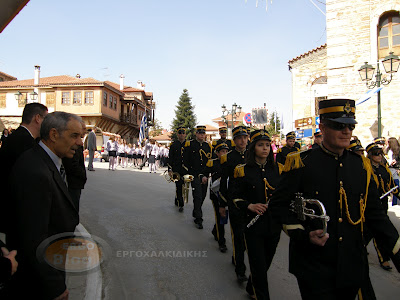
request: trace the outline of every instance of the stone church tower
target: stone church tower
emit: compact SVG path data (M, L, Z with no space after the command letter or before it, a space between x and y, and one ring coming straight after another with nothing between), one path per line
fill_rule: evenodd
M317 115L316 106L321 99L339 98L343 97L357 100L368 91L365 81L362 81L358 71L365 61L374 66L391 52L400 56L400 0L326 0L326 14L327 44L322 46L289 61L293 80L293 119L303 118ZM400 138L400 129L397 119L400 115L400 71L395 73L390 85L383 85L381 92L382 127L382 136L387 137L392 136ZM377 97L375 93L371 99L357 106L356 113L358 125L353 133L361 139L365 147L377 134ZM380 71L386 76L383 66L380 63ZM321 89L321 83L326 85ZM386 77L390 80L390 74Z

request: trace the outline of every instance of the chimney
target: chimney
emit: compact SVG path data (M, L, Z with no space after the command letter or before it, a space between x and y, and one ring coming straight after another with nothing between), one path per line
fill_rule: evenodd
M120 90L122 91L124 88L124 78L125 78L123 74L121 74L120 77Z
M143 84L143 82L139 80L137 82L137 88L140 89L144 90L145 88L145 84Z
M34 77L34 85L38 85L40 80L40 66L35 66Z
M77 79L81 78L81 75L80 74L76 74L76 78L79 78Z

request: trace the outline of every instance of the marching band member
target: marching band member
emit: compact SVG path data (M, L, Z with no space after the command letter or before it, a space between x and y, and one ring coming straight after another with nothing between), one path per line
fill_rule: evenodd
M179 139L173 142L170 147L169 156L167 166L168 164L168 171L171 179L173 175L172 173L177 173L180 175L180 179L175 182L176 193L175 194L175 206L179 206L179 212L183 212L184 202L182 195L183 177L186 172L183 166L183 152L186 140L186 129L183 127L179 127L177 130L177 138Z
M283 147L278 149L277 152L276 158L276 162L282 164L280 165L284 165L286 160L287 155L292 152L295 152L300 150L300 146L295 140L296 136L294 131L290 132L286 135L286 145Z
M219 140L215 140L212 142L212 146L214 150L216 148L214 147L218 144L224 143L228 145L229 149L229 151L234 149L234 145L235 146L232 140L228 139L227 138L227 127L220 127L219 130L220 138Z
M268 209L268 202L279 181L279 168L274 160L274 156L271 145L271 139L268 133L264 130L256 130L251 133L249 148L246 157L246 164L238 165L235 169L235 174L234 197L233 201L236 207L240 209L247 217L246 224L249 224L252 219L258 215L259 219L252 225L245 229L245 240L251 273L246 289L249 294L257 299L269 299L269 294L267 272L270 266L280 238L281 226L277 223L272 221Z
M393 178L387 164L383 162L383 151L381 147L374 143L370 143L366 148L367 153L368 153L367 157L370 159L377 182L378 188L378 195L384 195L391 189L396 186L395 185ZM390 258L389 256L382 247L374 241L374 245L377 252L380 265L384 270L388 270L392 269L389 262ZM381 199L380 199L382 207L386 214L388 210L388 195ZM365 235L365 243L367 246L369 242L373 237L368 230ZM397 188L397 190L393 191L393 194L398 196L399 192Z
M314 133L314 144L312 145L312 149L319 147L322 142L322 135L321 131L318 131Z
M199 176L201 172L212 155L211 151L211 147L208 142L205 141L205 134L206 126L196 126L196 138L190 141L186 141L184 151L183 157L184 163L184 167L187 173L194 176L194 180L191 182L193 198L194 207L192 215L194 218L194 222L198 229L203 229L202 207L207 191L207 183L201 183Z
M232 262L235 266L235 271L239 282L247 281L247 278L245 274L246 268L244 261L245 244L244 239L245 217L234 204L233 200L236 196L232 194L234 183L234 171L236 166L245 163L246 148L248 140L247 128L244 126L238 126L233 129L233 140L234 138L235 149L222 156L220 160L222 168L222 172L220 190L220 213L222 217L226 217L226 206L229 210L229 217L231 228L233 251Z
M356 138L350 141L350 145L347 148L347 150L352 151L357 154L361 156L364 156L364 152L365 150L362 146L360 140L357 139L359 138Z
M301 294L303 299L354 299L368 274L367 254L363 238L365 224L379 243L387 249L396 268L400 271L399 234L385 213L380 202L372 167L368 159L347 150L356 123L355 116L355 101L346 99L334 99L319 101L320 129L323 135L323 142L319 148L288 155L281 180L269 203L269 210L272 217L280 221L290 237L289 262L289 271L296 276ZM317 199L324 207L329 218L326 235L321 228L321 221L314 219L299 220L303 215L300 205L291 206L291 201L295 199L296 193L300 193L306 199ZM292 212L293 208L298 213Z
M211 176L210 199L213 205L215 216L215 220L216 222L213 228L212 233L215 239L219 245L219 250L224 253L227 251L225 236L224 224L226 223L221 217L219 210L219 193L220 179L222 174L222 170L221 166L220 161L221 156L227 154L229 150L229 146L224 142L220 142L213 147L213 148L216 153L217 158L213 159L209 159L204 170L202 172L203 177L201 179L203 184L206 184L209 176Z

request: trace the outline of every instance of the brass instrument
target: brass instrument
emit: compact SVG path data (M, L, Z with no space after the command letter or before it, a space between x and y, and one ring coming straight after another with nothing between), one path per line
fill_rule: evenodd
M180 174L176 172L173 172L171 177L171 175L170 175L168 170L166 170L163 175L165 180L169 183L173 182L174 183L180 180Z
M182 196L183 194L184 203L188 203L189 194L190 186L190 182L194 180L194 176L192 175L187 174L183 176L183 181L184 183L182 187Z
M312 219L320 219L323 224L323 235L325 235L327 231L327 223L330 219L330 217L326 215L326 210L323 204L319 200L313 199L307 199L302 196L302 193L296 193L295 199L291 201L290 206L290 210L296 213L298 219L305 222L307 216ZM320 210L321 214L316 214L315 210L306 207L307 204L315 204Z

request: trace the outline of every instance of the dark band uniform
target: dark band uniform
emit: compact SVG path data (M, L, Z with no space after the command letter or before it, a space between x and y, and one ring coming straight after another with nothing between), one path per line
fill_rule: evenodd
M233 242L233 261L235 265L235 271L238 277L244 277L245 275L246 267L244 263L244 257L245 247L244 240L245 216L233 203L234 195L232 195L234 183L234 171L237 166L245 162L245 155L247 150L240 152L234 149L221 157L222 174L221 178L220 195L221 196L220 207L228 207L229 213L229 217ZM233 134L234 138L243 135L247 136L247 131L245 126L238 126L233 129ZM227 183L229 178L229 184Z
M180 180L176 181L175 184L176 186L175 205L182 207L184 206L184 203L182 195L183 175L186 174L186 170L183 167L183 152L186 140L181 143L178 139L171 144L169 152L168 165L168 171L177 172L180 176ZM185 127L179 127L177 131L186 131Z
M375 178L374 178L378 187L378 195L380 196L386 193L392 188L396 186L393 179L392 175L386 163L382 163L378 165L373 164L371 160L372 167L374 172ZM390 253L385 252L385 249L382 247L374 240L374 246L377 252L379 261L381 263L389 261L390 257ZM366 147L366 151L369 153L376 151L382 153L382 149L375 143L371 143ZM380 199L382 207L386 214L388 210L388 199L389 195L388 195L381 199ZM370 230L366 230L365 239L365 244L367 245L373 237ZM398 197L399 193L398 189L392 193ZM381 265L384 269L391 269L391 267L385 267Z
M249 294L255 294L258 299L269 299L269 295L267 273L279 242L281 229L280 225L272 221L268 210L249 228L245 227L245 239L250 266L251 272L251 277L246 288ZM269 161L262 165L255 162L237 166L235 172L234 203L246 216L246 225L258 214L248 211L248 205L260 203L267 204L279 182L279 169L277 165L274 161L273 152L271 147L270 152ZM254 143L261 139L271 141L268 133L263 130L257 130L252 132L250 142Z
M365 150L362 146L361 141L356 138L350 141L350 145L346 148L349 150L354 152L357 151L365 151Z
M300 145L296 142L293 147L289 147L286 145L283 147L278 149L277 152L276 158L276 162L282 164L284 166L287 155L292 152L296 152L300 150ZM286 140L291 139L295 139L295 133L293 132L289 132L286 136Z
M322 135L321 131L319 131L314 134L314 138L319 137L323 136ZM311 148L314 149L319 147L319 143L318 145L316 142L314 142Z
M367 255L362 236L365 222L370 229L373 235L392 255L400 271L399 256L400 241L398 233L381 207L376 184L372 176L373 171L369 160L352 152L344 150L342 157L327 150L323 145L319 148L310 150L300 153L293 153L288 156L281 181L270 202L269 208L273 216L279 218L290 237L289 264L289 271L297 277L302 297L308 299L339 299L342 295L344 299L354 299L368 272ZM312 244L309 239L309 232L318 229L318 225L307 220L303 222L298 221L295 215L289 211L289 204L296 192L301 192L305 198L317 199L322 202L330 219L327 229L329 237L326 243L323 247ZM335 119L339 123L354 122L354 100L336 99L320 101L320 107L321 121L323 116L327 118L332 115L331 119Z
M234 142L232 140L228 139L225 138L225 139L220 138L219 140L214 140L212 143L212 147L214 152L216 146L222 143L226 143L229 148L229 150L233 150L235 146ZM220 133L225 133L227 132L227 128L226 127L223 127L219 128L219 130Z
M210 199L213 205L215 216L215 224L213 228L212 233L218 242L220 251L225 253L227 249L226 246L225 233L224 224L221 224L221 217L219 211L219 205L220 199L219 192L216 193L210 190ZM203 176L209 177L211 174L211 184L220 179L222 174L222 170L219 158L211 159L207 162L205 169L202 171ZM229 146L224 143L220 143L215 146L215 151L219 151L223 149L229 150Z
M201 143L195 139L190 141L186 141L183 156L184 166L186 173L194 176L194 179L191 184L193 191L193 199L194 205L193 214L192 214L195 219L195 223L202 228L202 210L201 208L207 193L207 184L201 184L199 176L203 170L206 165L207 161L211 158L211 147L208 142L205 141ZM206 126L197 126L196 131L199 133L205 133Z

